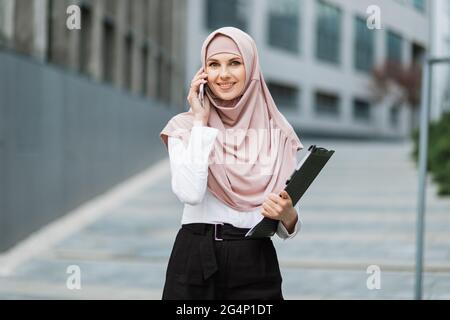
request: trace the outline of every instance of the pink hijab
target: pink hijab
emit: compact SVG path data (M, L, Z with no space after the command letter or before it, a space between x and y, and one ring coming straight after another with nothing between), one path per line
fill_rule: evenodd
M236 47L243 60L246 73L246 81L242 95L231 101L224 101L215 96L212 91L206 89L204 103L210 105L210 116L207 125L219 130L214 146L209 158L209 165L207 186L209 191L218 199L230 207L238 211L251 211L259 208L266 199L269 193L279 193L285 188L285 183L295 168L297 151L304 148L292 127L278 110L268 89L260 69L257 49L254 40L246 33L234 27L224 27L212 32L204 41L201 52L202 69L206 70L206 61L208 57L220 52L236 53ZM160 133L161 140L168 146L167 136L180 138L187 147L193 122L193 113L191 109L173 117ZM234 42L231 46L230 39Z

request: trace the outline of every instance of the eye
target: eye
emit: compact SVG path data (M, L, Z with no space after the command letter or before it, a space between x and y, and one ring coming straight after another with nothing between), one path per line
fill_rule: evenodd
M215 62L213 62L209 64L210 68L212 66L216 66L219 65Z
M236 60L232 62L232 65L238 65L242 64L238 61Z

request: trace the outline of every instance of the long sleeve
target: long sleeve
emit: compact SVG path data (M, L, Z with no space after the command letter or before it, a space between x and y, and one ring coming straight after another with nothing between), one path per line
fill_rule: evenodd
M290 239L296 236L296 234L300 231L302 224L301 220L300 219L300 210L299 212L300 201L293 207L296 209L298 216L297 222L295 225L293 232L290 235L289 233L281 221L279 222L277 232L276 232L279 237L284 240Z
M168 142L168 147L171 170L171 186L173 191L180 201L192 205L197 205L202 201L206 191L208 172L208 159L218 133L218 129L204 126L193 126L191 133L187 148L186 148L181 140L173 137L169 137Z

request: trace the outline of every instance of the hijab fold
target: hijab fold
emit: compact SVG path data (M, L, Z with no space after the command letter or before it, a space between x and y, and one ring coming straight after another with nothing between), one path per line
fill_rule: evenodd
M207 188L216 198L233 209L243 212L251 211L260 207L270 193L279 193L284 189L286 181L296 167L296 154L303 146L291 125L279 111L268 89L259 66L259 58L255 42L248 34L234 27L225 27L213 31L202 44L201 55L202 66L206 71L206 60L212 55L223 52L235 53L237 49L244 62L245 72L245 84L242 94L233 100L225 101L215 96L211 90L206 89L204 103L210 105L210 115L207 125L219 130L213 149L209 157ZM190 110L172 117L159 135L167 148L168 136L180 138L187 147L195 114Z

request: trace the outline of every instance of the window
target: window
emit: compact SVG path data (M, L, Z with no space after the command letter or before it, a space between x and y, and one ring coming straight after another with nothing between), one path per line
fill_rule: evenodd
M399 123L399 115L400 109L398 105L395 105L391 107L389 116L391 125L393 127L397 127Z
M422 65L425 53L425 48L419 44L415 43L412 43L412 48L411 46L412 54L412 62L417 65Z
M13 28L14 32L14 48L19 52L26 54L32 54L34 49L33 46L34 28L33 23L29 23L34 21L33 14L34 10L32 6L29 1L21 0L16 0L14 4L15 7L13 20L14 26Z
M114 73L113 75L114 65L114 26L111 21L105 20L103 24L103 57L102 61L103 65L103 80L112 84L114 79L113 80Z
M148 81L147 77L148 73L148 66L149 52L148 47L149 46L145 45L140 49L142 50L142 54L141 81L142 85L141 92L142 95L146 96L148 91L147 87L148 85Z
M298 52L299 48L299 0L283 0L279 1L269 1L269 8L268 41L269 45L294 52Z
M88 7L82 6L81 9L82 24L82 28L83 32L80 32L79 57L79 68L80 72L89 75L89 66L90 54L92 47L91 43L92 33L92 16L91 11Z
M316 22L316 32L317 36L316 41L316 55L319 59L334 63L339 63L340 59L340 35L341 15L341 11L336 7L325 3L321 1L317 1L317 12L318 16Z
M283 108L296 109L298 106L298 90L296 87L279 84L268 82L268 88L275 102L279 108Z
M413 0L413 3L414 7L420 11L424 12L425 10L425 5L424 0Z
M359 17L355 17L355 24L354 55L354 65L357 70L366 71L371 71L373 66L374 54L374 32L367 27L365 19Z
M315 110L318 115L326 115L337 116L339 113L339 99L337 95L333 94L325 93L321 92L317 92L315 96Z
M124 70L123 75L124 73L124 87L129 90L131 90L132 84L132 54L133 38L131 34L128 34L125 38L125 47L124 58L124 62L123 66Z
M55 54L54 53L53 49L54 45L53 45L55 34L53 26L53 9L54 5L53 0L49 0L47 3L47 26L46 24L47 30L46 29L47 35L47 50L46 54L47 58L47 61L52 62L53 62ZM2 25L1 21L0 20L0 25Z
M246 23L246 7L245 0L223 0L219 1L215 0L207 0L206 11L206 16L207 28L214 30L215 29L226 26L233 26L241 29L245 31L247 26Z
M0 1L0 46L2 46L6 44L6 37L7 37L5 33L4 26L7 14L7 10L6 5L4 2L5 1ZM47 5L50 6L50 4Z
M166 74L165 71L167 69L164 62L163 55L160 50L157 55L156 59L156 63L157 73L158 80L156 84L156 98L159 100L163 100L164 96L163 93L164 89L164 85L162 84L166 83L164 79Z
M402 37L394 32L388 30L387 35L387 60L391 62L400 63L402 62Z
M367 101L360 99L354 99L353 102L353 118L356 120L365 122L369 122L371 118L370 109L370 103Z

